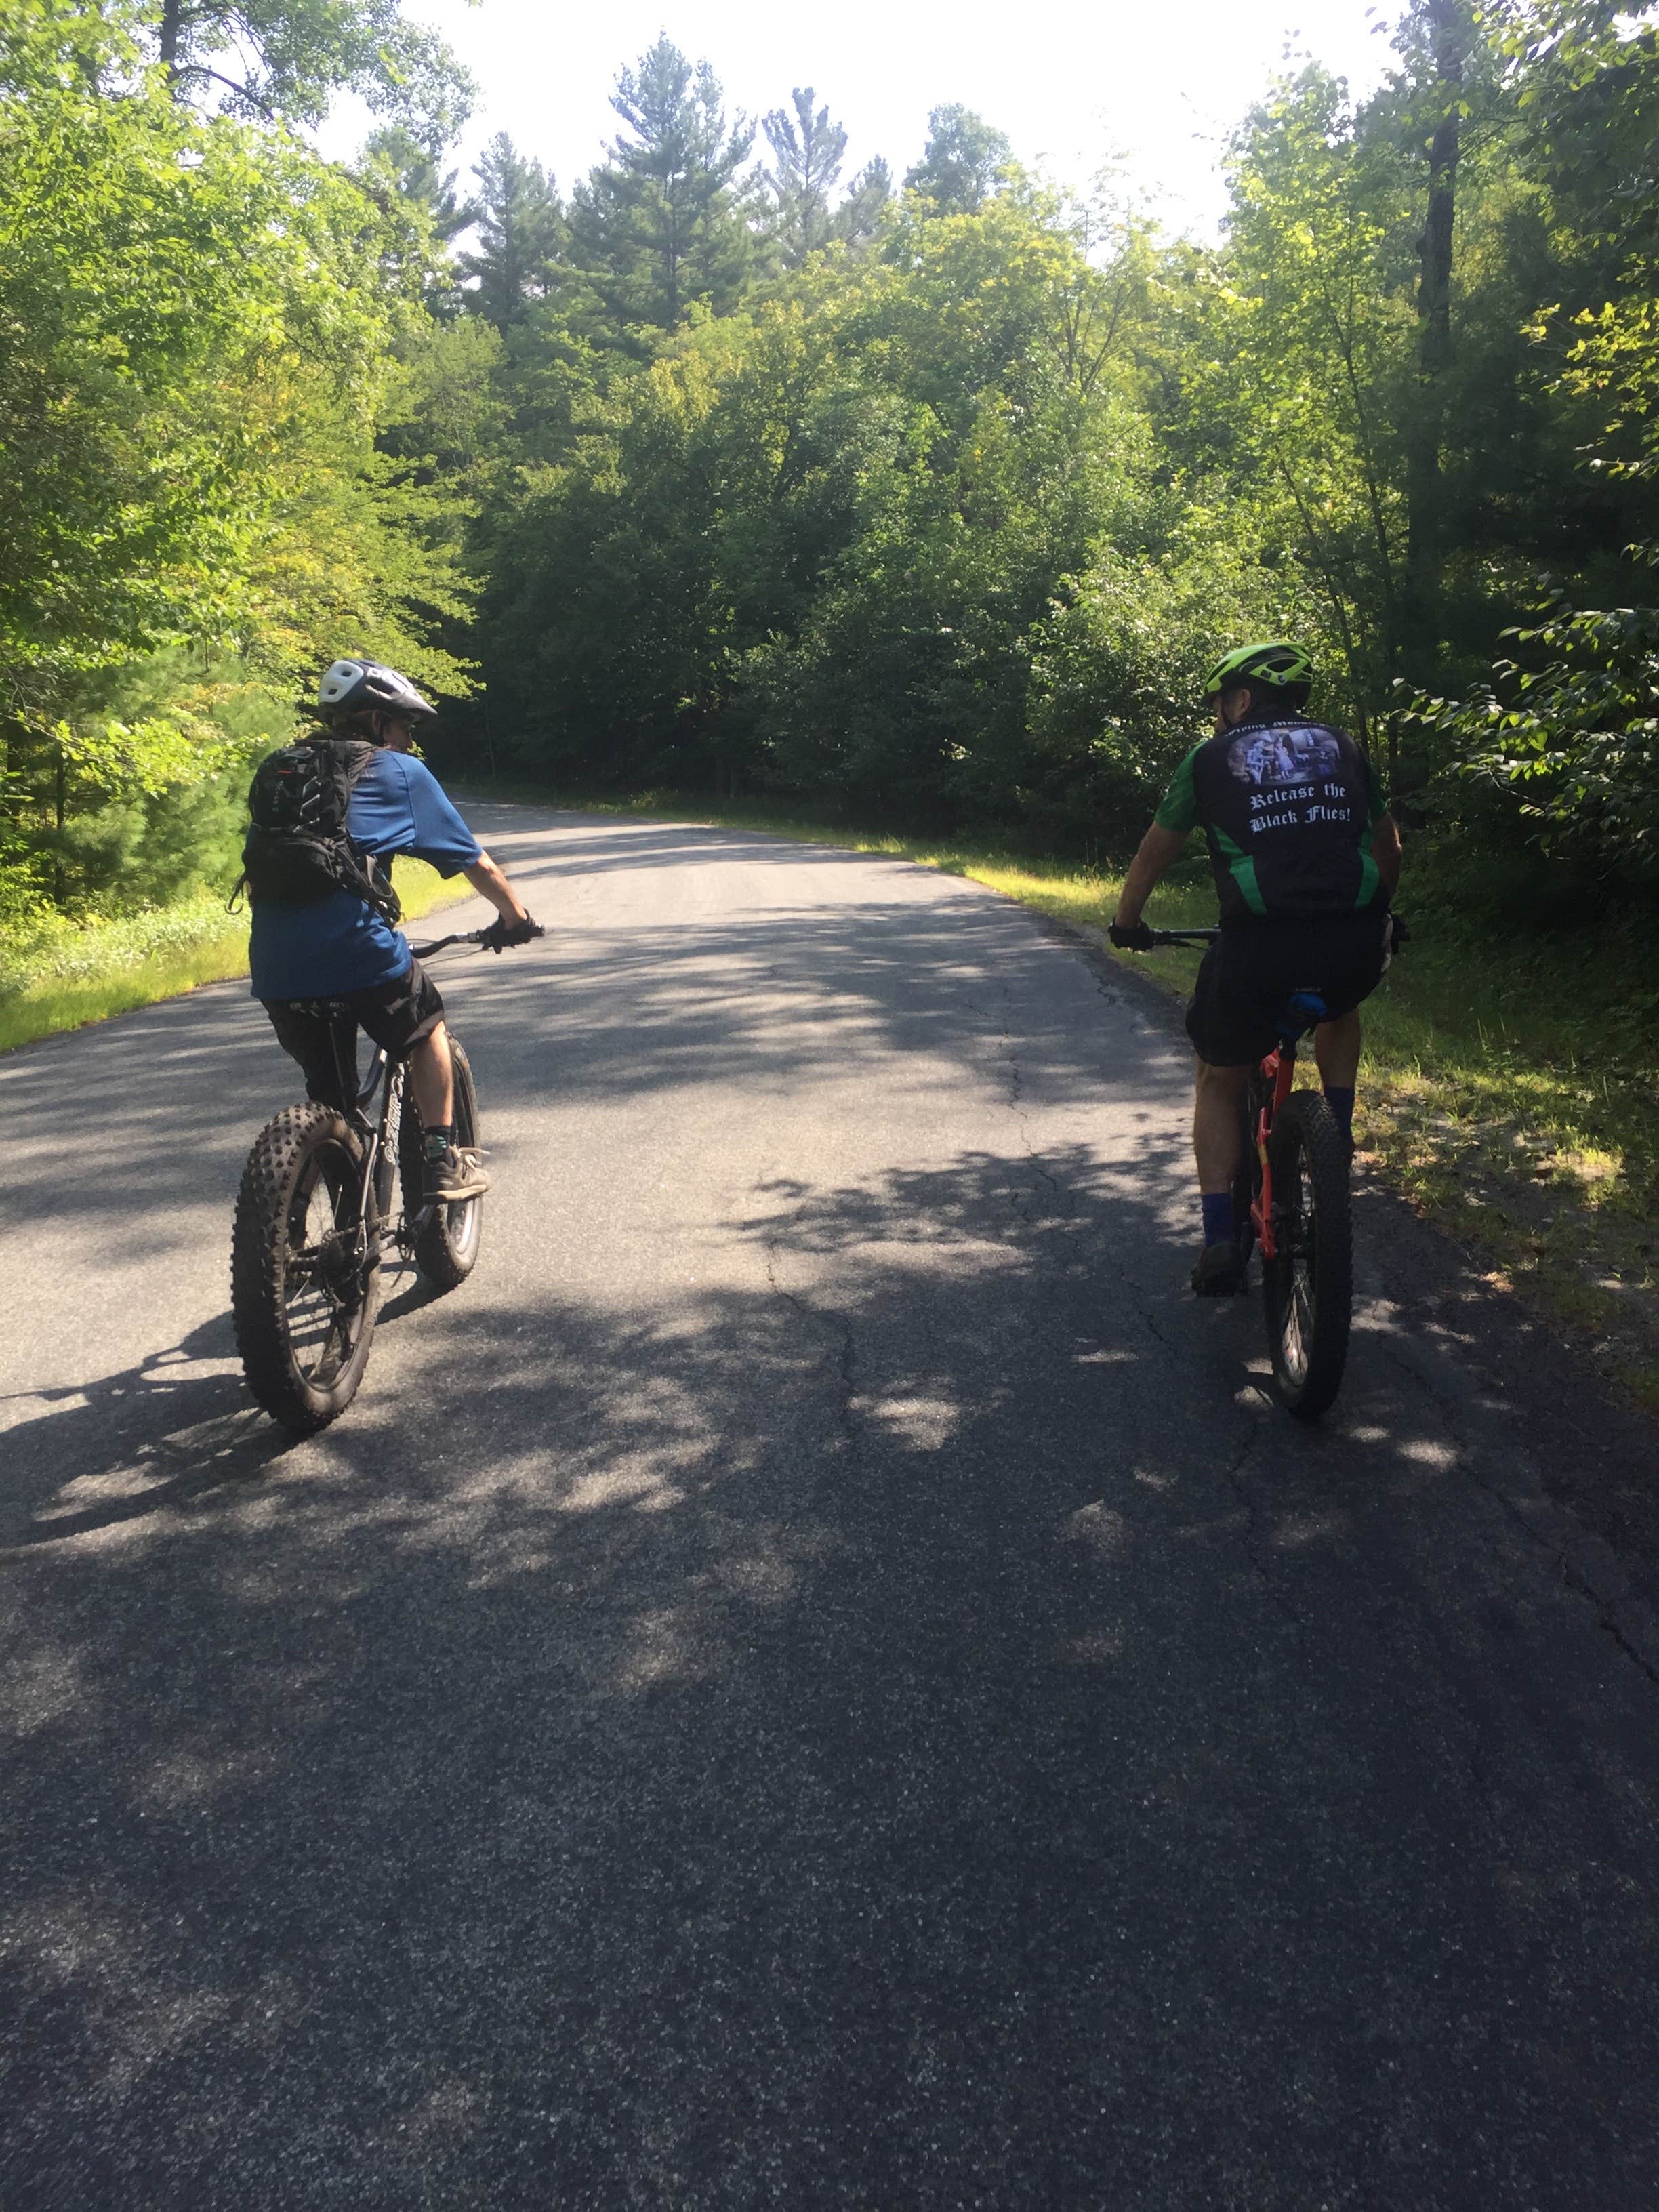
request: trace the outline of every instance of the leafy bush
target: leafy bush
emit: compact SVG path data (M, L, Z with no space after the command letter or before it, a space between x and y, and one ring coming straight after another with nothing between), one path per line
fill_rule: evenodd
M1489 678L1460 699L1420 698L1413 702L1413 717L1442 742L1449 757L1448 775L1474 787L1474 796L1498 799L1540 853L1588 866L1606 875L1659 884L1659 608L1574 609L1558 593L1537 623L1505 633L1516 641L1518 656L1497 662Z
M1202 671L1222 643L1253 635L1309 634L1305 612L1293 604L1282 576L1262 568L1211 522L1188 520L1158 554L1126 552L1107 544L1056 605L1036 639L1030 726L1037 780L1029 811L1052 836L1080 830L1120 844L1138 837L1176 765L1198 738L1207 734L1196 690Z

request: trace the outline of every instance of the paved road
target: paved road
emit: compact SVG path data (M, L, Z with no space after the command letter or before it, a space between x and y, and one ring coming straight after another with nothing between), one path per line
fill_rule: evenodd
M497 1181L479 1274L448 1301L393 1295L353 1413L316 1442L289 1446L242 1400L226 1315L228 1221L240 1156L292 1085L239 987L224 987L0 1060L5 1128L0 1571L7 1774L0 1809L0 2202L10 2212L62 2207L1152 2207L1650 2208L1659 2192L1655 1684L1535 1540L1528 1429L1413 1312L1390 1249L1367 1247L1357 1351L1340 1415L1307 1434L1265 1401L1256 1313L1186 1298L1185 1058L1165 1019L1025 914L947 876L722 831L480 809L483 832L556 932L530 954L451 964L443 981L479 1073Z

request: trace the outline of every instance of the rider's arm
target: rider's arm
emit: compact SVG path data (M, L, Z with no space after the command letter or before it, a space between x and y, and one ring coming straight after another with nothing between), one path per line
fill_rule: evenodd
M527 911L501 869L486 852L480 851L477 860L462 871L471 886L490 902L504 921L514 923L529 919Z
M1392 815L1385 811L1374 824L1371 854L1383 884L1391 897L1397 888L1403 862L1403 852L1399 830Z
M1404 857L1397 824L1387 808L1383 789L1375 763L1368 759L1365 764L1367 791L1367 826L1371 832L1370 856L1390 898L1397 888Z
M1182 761L1127 872L1121 892L1114 927L1132 928L1139 921L1144 904L1159 879L1179 854L1198 819L1194 770L1200 747L1194 747Z
M1121 890L1114 926L1131 928L1140 920L1143 908L1155 885L1183 848L1190 831L1168 830L1155 821L1146 832L1128 869Z

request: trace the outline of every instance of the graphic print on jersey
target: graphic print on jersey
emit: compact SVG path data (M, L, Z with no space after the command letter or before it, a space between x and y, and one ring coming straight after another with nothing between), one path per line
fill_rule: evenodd
M1250 791L1248 832L1253 836L1268 830L1356 823L1353 793L1345 773L1341 744L1335 732L1316 724L1254 726L1240 732L1227 749L1227 768L1232 778Z
M1241 732L1228 750L1228 766L1236 780L1260 790L1340 775L1341 749L1335 732L1316 725L1261 726Z

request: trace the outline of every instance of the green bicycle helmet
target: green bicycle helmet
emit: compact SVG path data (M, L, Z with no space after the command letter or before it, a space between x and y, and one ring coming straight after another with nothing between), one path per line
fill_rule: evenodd
M1255 643L1234 648L1221 655L1210 668L1203 682L1202 693L1206 702L1224 690L1242 688L1255 683L1301 696L1298 703L1306 700L1315 670L1306 653L1294 643L1281 640Z

